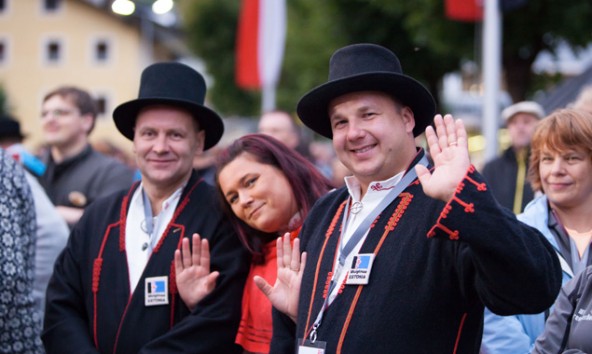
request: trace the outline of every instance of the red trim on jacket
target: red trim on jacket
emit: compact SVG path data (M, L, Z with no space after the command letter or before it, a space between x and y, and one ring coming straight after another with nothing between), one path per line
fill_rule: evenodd
M407 209L413 198L412 193L404 192L399 195L401 200L386 224L384 231L373 252L377 256L387 236L395 229L401 218ZM336 350L337 353L341 353L346 334L353 317L361 292L365 289L365 285L358 285L358 288L351 304L339 338Z
M310 317L312 313L312 309L314 301L314 297L316 293L316 285L318 281L320 271L321 263L328 241L332 234L343 210L346 204L347 200L346 199L339 207L330 225L327 230L321 252L317 261L317 266L315 272L314 283L311 295L310 300L307 318L305 328L309 328L305 333L303 340L307 338L311 330L310 321Z
M136 181L122 200L120 212L120 220L107 226L107 228L103 236L99 252L93 263L92 285L93 295L93 339L98 350L97 316L98 299L97 297L100 283L100 276L102 269L104 248L111 232L112 228L119 227L119 250L125 253L126 249L125 238L125 229L128 209L130 200L132 195L140 183ZM162 236L146 262L150 262L152 255L158 251L168 235L170 230L173 225L177 227L179 231L184 231L184 225L174 223L188 203L190 199L189 197L193 191L204 180L200 177L190 188L178 205L173 215ZM120 320L114 343L113 352L115 354L123 323L132 300L133 292L131 290L130 295L122 316ZM171 328L174 322L174 295L172 290L173 286L176 294L176 284L172 285L170 280L169 285L169 290L173 295L170 307L171 315ZM169 276L174 275L174 259L173 259ZM178 250L183 239L180 238L177 248ZM178 232L175 229L173 233Z
M464 313L461 319L458 330L454 348L453 353L454 354L456 354L458 349L458 344L459 346L460 339L464 325L466 319L468 315L467 313Z
M444 207L434 226L428 231L427 236L429 238L436 236L436 230L439 229L448 235L450 240L459 240L459 230L452 230L443 224L443 220L447 218L453 207L453 202L463 207L464 213L475 213L474 203L464 202L459 196L466 186L465 181L475 186L477 191L483 192L487 190L487 184L477 182L469 176L471 174L475 172L475 166L470 165L462 181L457 186L454 194Z

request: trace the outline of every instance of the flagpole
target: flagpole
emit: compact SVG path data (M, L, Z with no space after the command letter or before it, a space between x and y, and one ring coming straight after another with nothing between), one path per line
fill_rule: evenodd
M274 110L276 107L276 101L275 97L276 91L275 83L270 83L265 85L264 86L262 92L262 101L261 108L262 114L269 111Z
M501 16L498 0L488 0L484 2L485 6L483 38L483 70L484 92L483 115L483 132L486 142L484 154L485 162L497 156L497 147L498 143L497 134L498 130L499 106L500 79L501 67Z

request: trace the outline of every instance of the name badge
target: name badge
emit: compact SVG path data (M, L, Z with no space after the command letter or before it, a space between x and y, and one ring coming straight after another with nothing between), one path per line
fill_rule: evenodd
M367 285L369 281L372 266L375 256L374 254L359 254L355 256L354 255L351 267L348 272L346 281L346 285Z
M300 338L299 343L303 343L302 345L298 345L298 350L297 354L325 354L326 342L320 341L310 342L312 341L308 340L303 341Z
M152 306L165 305L169 304L168 295L168 276L160 276L158 277L150 277L145 279L145 306Z

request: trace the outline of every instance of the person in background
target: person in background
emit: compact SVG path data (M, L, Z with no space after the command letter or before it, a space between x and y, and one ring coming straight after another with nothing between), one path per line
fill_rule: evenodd
M258 128L258 133L265 134L273 137L280 141L290 148L295 150L308 160L314 162L309 149L309 143L305 140L299 125L296 122L295 118L288 112L280 110L273 110L264 113L259 119Z
M265 134L273 137L285 144L288 148L295 149L300 145L300 134L299 129L291 115L287 112L279 110L267 111L260 117L258 125L258 133Z
M43 353L41 342L39 336L41 328L41 321L39 312L34 303L33 290L35 258L35 217L34 202L22 167L0 147L0 219L0 352L16 354L35 353Z
M354 175L346 178L346 186L320 198L309 212L299 235L302 256L295 243L291 253L289 242L284 242L282 257L278 257L278 278L273 286L261 280L258 285L282 315L274 317L271 353L318 352L323 346L326 353L478 353L485 305L504 315L525 312L539 312L551 305L561 286L561 269L553 249L539 232L517 221L514 214L498 205L483 178L470 163L466 130L462 122L449 115L434 117L435 103L429 91L414 79L403 74L398 58L389 49L373 44L355 44L337 50L329 61L329 81L311 90L299 100L297 111L304 124L319 134L331 139L337 156ZM416 147L415 137L425 131L434 165L432 170L423 150Z
M316 200L332 188L328 180L323 177L310 162L274 138L263 134L251 134L239 138L221 152L217 164L217 182L219 194L225 210L243 245L253 256L249 274L243 293L242 318L236 339L236 343L242 346L246 353L269 353L272 334L271 302L257 289L255 278L261 278L269 282L275 280L277 275L276 242L278 235L290 233L290 240L295 240L303 221ZM179 284L179 291L186 304L191 308L195 306L204 292L197 286L190 287ZM185 264L192 266L191 255L184 253Z
M543 109L538 103L531 101L522 101L505 108L502 112L502 116L510 138L511 144L500 156L486 163L483 169L483 175L486 179L494 195L500 204L512 210L515 214L519 214L529 202L533 199L534 195L532 188L528 182L526 176L528 168L529 146L535 126L545 115Z
M74 228L64 251L58 259L48 287L45 322L42 338L48 354L92 353L240 353L240 348L234 342L240 319L241 297L250 258L218 206L214 188L202 180L193 169L192 162L196 154L217 144L225 130L221 117L203 104L207 88L201 74L184 64L172 62L152 64L142 71L138 98L118 105L113 114L115 125L121 134L132 141L137 165L142 173L142 179L129 189L98 200L89 205L83 216ZM210 294L191 311L180 299L176 281L175 250L189 246L189 238L195 234L193 244L206 243L209 247L210 264L215 274L208 280L217 282Z
M570 108L579 109L592 113L592 85L588 86L585 86L580 92L578 96L571 106Z
M197 171L198 175L211 185L215 185L216 166L215 166L217 157L222 149L222 146L217 146L195 155L193 161L193 168Z
M543 193L540 197L534 199L518 217L519 220L539 230L553 247L561 262L563 273L563 284L592 264L592 256L589 251L592 238L592 162L592 114L584 111L571 109L563 109L554 112L542 120L537 126L532 139L529 178L534 190ZM499 316L486 309L482 347L483 353L529 353L533 348L536 338L542 333L549 310L533 315L523 314L512 316ZM517 264L516 272L522 271L521 266Z
M0 118L0 146L4 148L18 161L22 164L25 170L37 178L41 176L45 172L46 166L38 157L28 151L23 144L25 137L21 130L20 123L13 117L7 114L3 114Z
M19 121L9 116L0 117L0 147L6 150L9 155L22 164L25 169L25 176L32 194L35 208L36 229L35 252L35 277L33 294L36 306L43 319L45 304L45 293L53 268L56 259L65 246L68 238L69 230L65 221L59 214L37 179L45 169L44 164L32 154L26 150L22 143L25 136L21 131Z
M592 267L588 267L574 278L564 285L554 305L553 311L546 322L545 329L543 333L537 338L532 354L553 354L557 353L574 354L581 354L592 353Z
M130 187L134 177L134 171L114 158L108 157L94 150L89 143L89 136L95 125L97 110L95 102L88 92L76 87L62 86L48 93L43 100L41 114L41 123L44 139L49 148L44 159L47 167L40 180L50 199L71 228L80 219L85 207L98 198Z

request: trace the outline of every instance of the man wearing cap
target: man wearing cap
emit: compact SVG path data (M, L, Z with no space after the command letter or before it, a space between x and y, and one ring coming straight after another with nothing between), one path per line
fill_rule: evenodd
M301 230L300 245L306 256L292 250L285 237L278 253L278 278L273 287L259 278L255 281L282 314L275 312L272 352L329 353L478 353L485 305L502 314L539 311L552 303L561 285L561 270L552 248L539 232L518 222L512 213L498 206L483 179L469 162L466 130L461 121L438 115L434 118L435 129L429 126L436 108L432 96L419 82L403 74L396 55L384 47L370 44L357 44L338 49L330 60L329 81L306 94L298 103L297 111L304 124L332 141L337 156L354 175L345 179L346 186L327 195L315 204ZM425 130L434 167L429 166L424 150L416 147L414 138ZM515 272L517 263L522 271Z
M488 162L483 169L483 174L493 194L501 205L510 209L516 214L521 213L526 205L533 199L534 193L526 178L528 167L529 147L536 125L544 116L544 110L538 103L531 101L522 101L506 108L501 112L511 141L511 146L504 151L502 155Z
M219 209L213 188L203 181L191 167L194 155L214 146L223 134L222 118L203 105L206 92L205 80L198 72L181 63L157 63L146 68L142 74L138 98L120 105L114 112L114 119L119 132L133 141L134 153L143 178L128 191L98 200L89 206L71 234L67 247L58 260L47 293L47 308L42 339L48 353L238 353L241 349L233 343L240 319L242 289L249 267L248 257L237 237ZM188 247L187 238L197 232L210 245L211 267L219 274L215 288L192 312L186 307L177 292L174 254L181 246Z
M61 86L46 94L42 102L41 123L45 143L48 147L47 154L43 157L47 167L40 180L50 199L57 207L59 211L71 229L80 218L85 207L96 199L130 187L133 180L133 170L115 159L102 154L92 148L89 142L89 136L95 126L97 111L96 103L90 94L81 88L70 86Z

